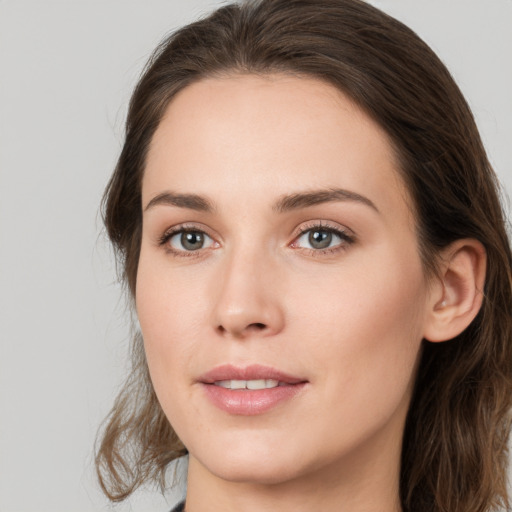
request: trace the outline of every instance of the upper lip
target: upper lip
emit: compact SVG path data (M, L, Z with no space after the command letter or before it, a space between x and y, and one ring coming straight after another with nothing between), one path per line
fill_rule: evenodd
M212 384L219 381L234 380L250 380L271 379L288 384L296 384L306 382L306 379L288 374L272 367L256 364L243 367L239 367L229 364L224 364L214 368L201 375L198 380L203 383Z

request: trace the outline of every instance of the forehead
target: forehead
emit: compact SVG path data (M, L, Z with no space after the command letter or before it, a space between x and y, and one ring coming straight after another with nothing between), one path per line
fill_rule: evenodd
M169 189L209 196L222 202L232 200L234 193L239 198L243 195L247 200L289 193L297 190L335 187L344 187L367 196L385 209L406 205L407 193L398 172L398 165L390 141L384 130L335 87L318 79L281 75L241 75L204 79L185 88L172 100L151 142L143 183L143 204L155 195Z

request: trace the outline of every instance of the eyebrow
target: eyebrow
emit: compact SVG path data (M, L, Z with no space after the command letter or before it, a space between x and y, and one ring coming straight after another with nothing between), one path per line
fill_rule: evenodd
M146 211L158 205L166 205L206 212L212 212L214 209L213 204L206 198L196 194L187 194L175 193L166 191L166 192L160 194L151 199L144 209Z
M328 202L347 201L356 202L367 206L379 213L378 209L372 201L366 197L354 192L338 188L325 189L302 192L284 196L278 200L273 209L280 213L298 209L305 208Z
M279 213L283 213L294 210L311 207L316 205L330 202L345 201L356 202L367 206L378 212L379 211L375 204L368 198L357 193L343 189L335 188L329 188L295 193L283 196L274 204L273 210ZM176 193L167 191L157 195L151 199L144 209L146 211L158 205L166 205L189 209L209 213L215 210L214 204L206 197L195 194L190 194Z

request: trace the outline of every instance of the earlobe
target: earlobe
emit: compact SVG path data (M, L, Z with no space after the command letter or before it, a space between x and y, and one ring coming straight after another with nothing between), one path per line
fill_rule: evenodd
M473 239L462 239L450 244L441 254L440 272L436 284L432 287L427 315L424 338L432 342L440 342L450 340L464 331L478 314L482 304L486 270L486 251L481 243Z

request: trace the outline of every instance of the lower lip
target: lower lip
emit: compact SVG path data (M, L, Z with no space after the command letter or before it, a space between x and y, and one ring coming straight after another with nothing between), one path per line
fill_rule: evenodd
M305 387L306 382L258 390L233 390L212 384L202 384L206 394L212 403L220 409L231 414L249 416L262 414L282 403L293 398Z

